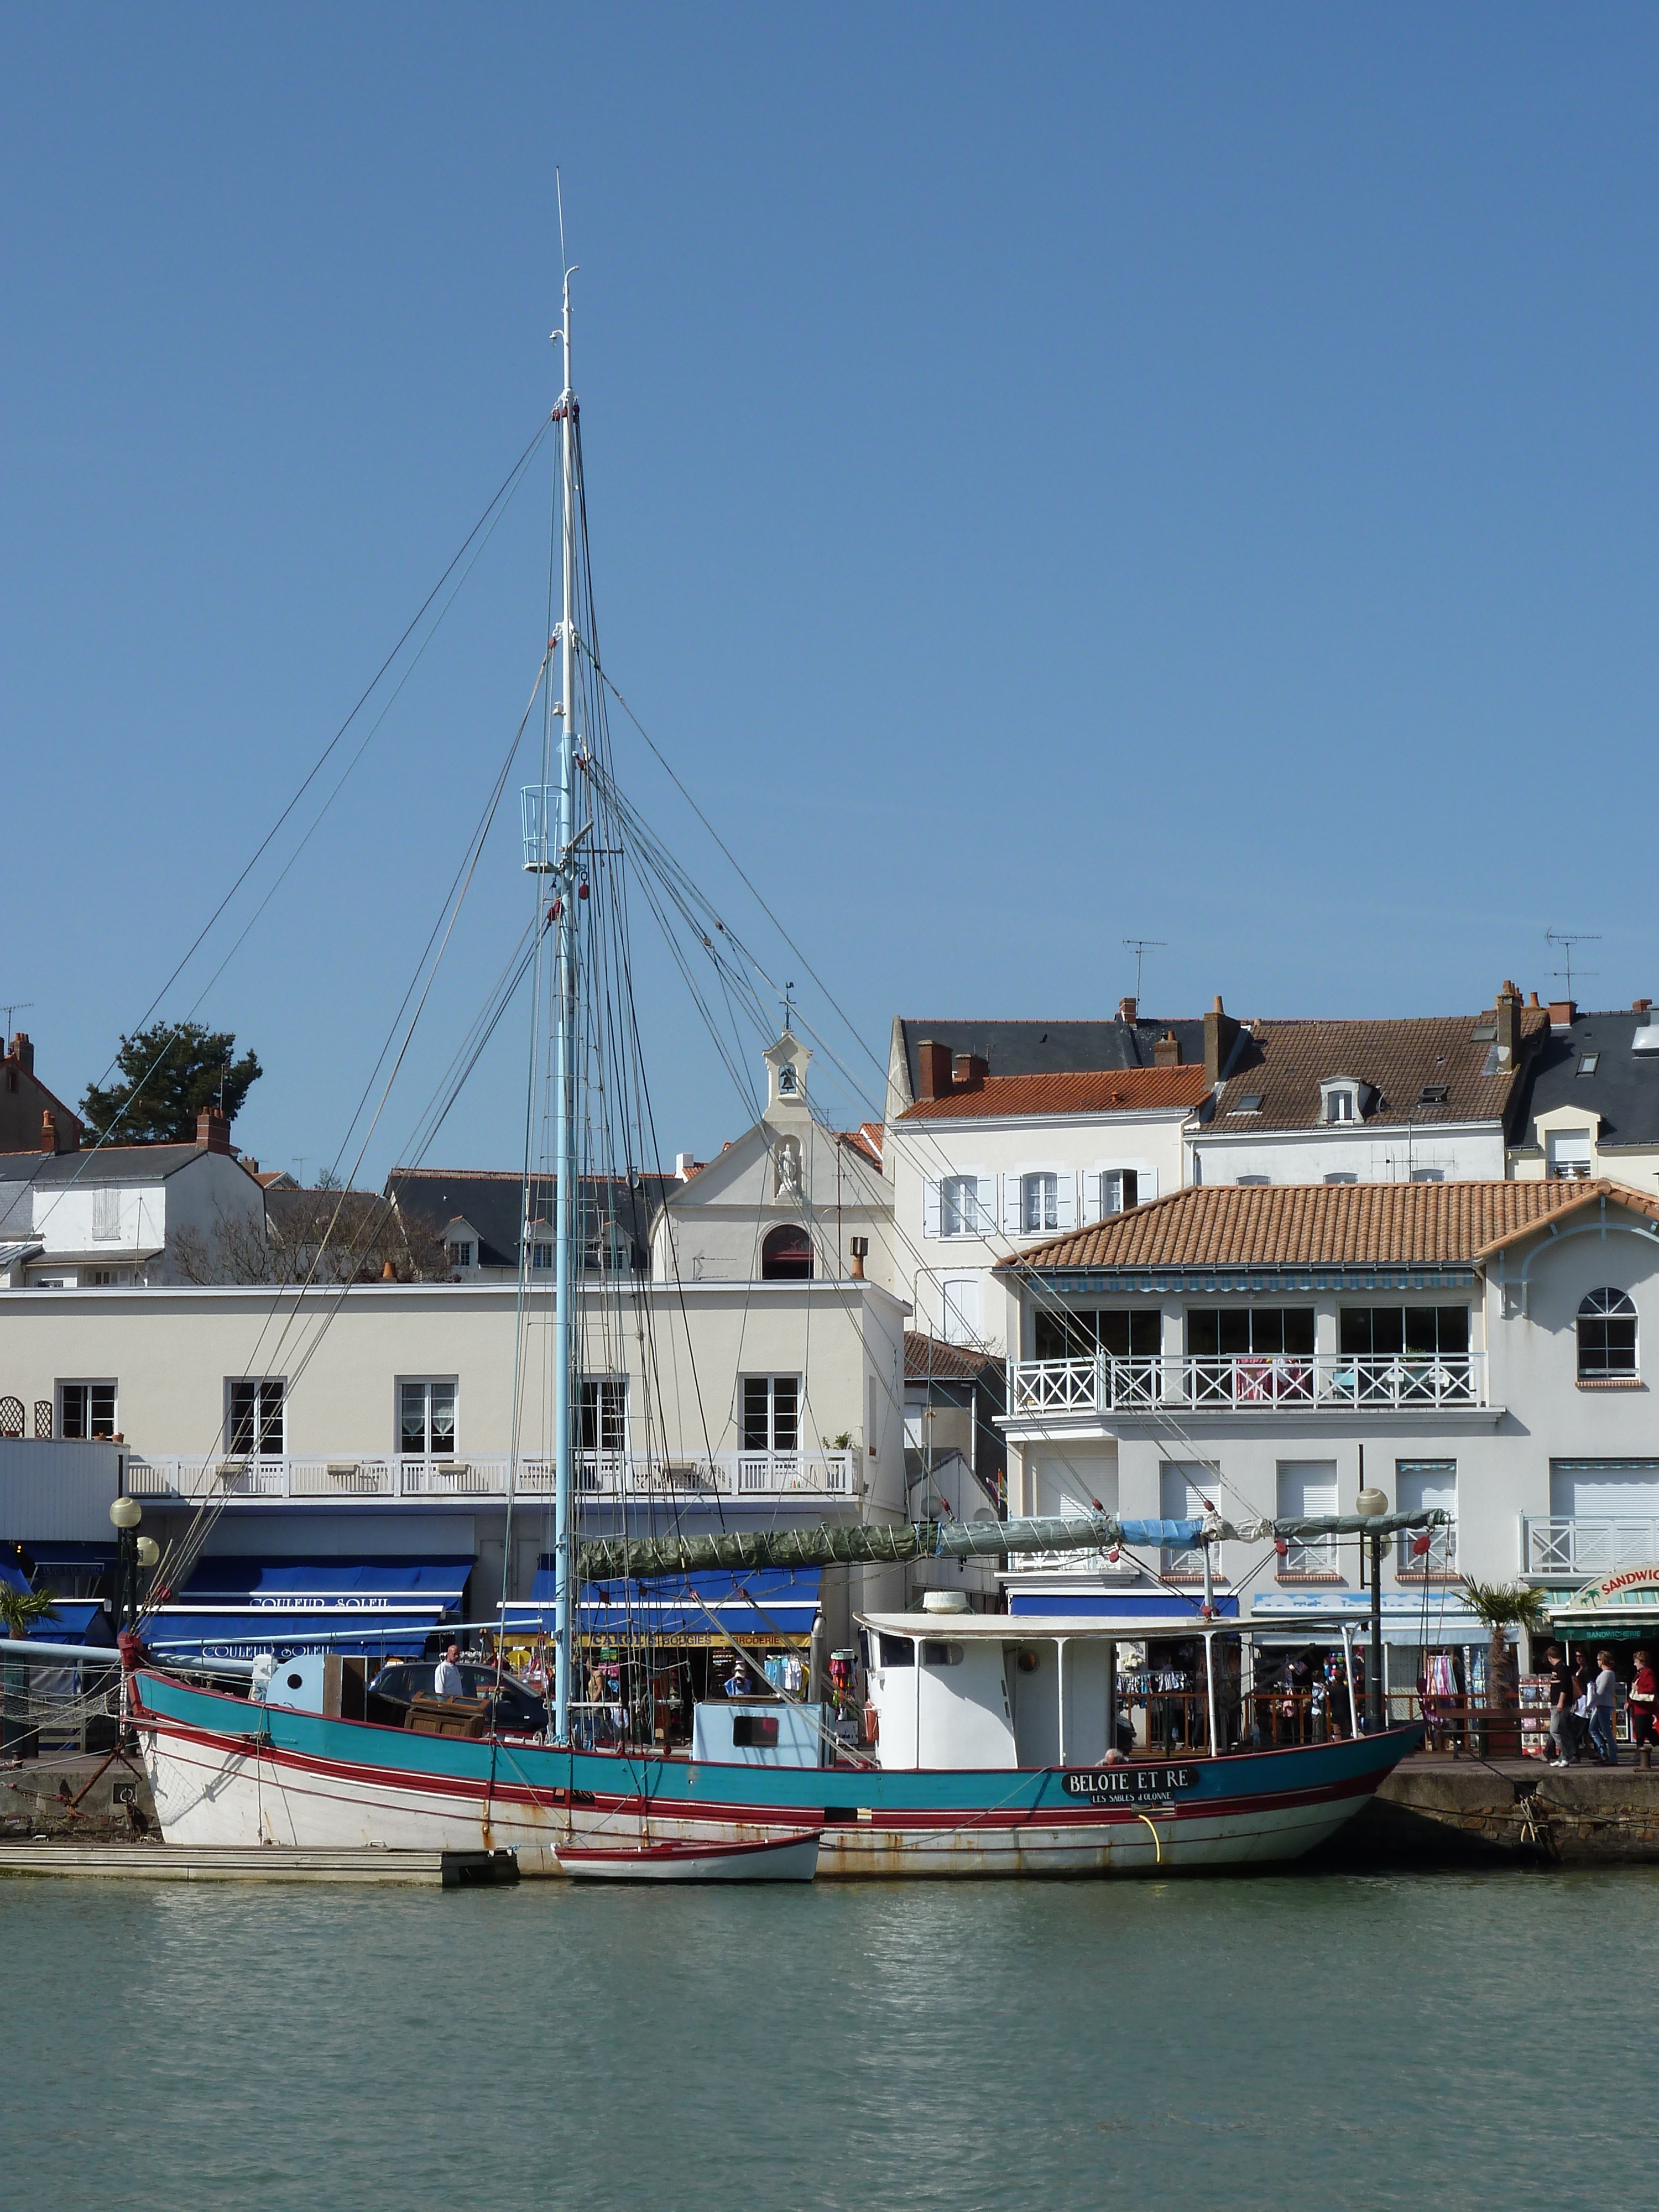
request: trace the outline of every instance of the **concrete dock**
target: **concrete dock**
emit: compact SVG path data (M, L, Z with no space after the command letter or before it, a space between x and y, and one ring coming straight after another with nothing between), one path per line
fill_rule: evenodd
M1583 1764L1556 1771L1538 1759L1453 1758L1444 1754L1421 1754L1402 1762L1364 1812L1345 1827L1319 1855L1322 1864L1382 1869L1511 1864L1583 1866L1622 1863L1659 1863L1659 1771L1626 1764L1616 1769Z
M145 1842L81 1844L44 1838L38 1841L0 1843L0 1877L82 1878L178 1881L256 1881L402 1884L452 1888L516 1883L520 1875L514 1852L370 1850L313 1850L273 1846L258 1849L193 1849Z

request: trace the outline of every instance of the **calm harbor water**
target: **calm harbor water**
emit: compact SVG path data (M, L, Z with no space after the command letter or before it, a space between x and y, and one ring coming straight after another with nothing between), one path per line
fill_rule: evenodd
M544 1883L489 1893L0 1881L8 2022L0 2108L0 2166L27 2202L301 2207L674 2208L674 2212L907 2207L1356 2208L1417 2206L1652 2207L1659 2198L1652 2125L1659 2062L1648 2026L1659 1960L1659 1870L1575 1875L1291 1877L1172 1884L956 1885L607 1892Z

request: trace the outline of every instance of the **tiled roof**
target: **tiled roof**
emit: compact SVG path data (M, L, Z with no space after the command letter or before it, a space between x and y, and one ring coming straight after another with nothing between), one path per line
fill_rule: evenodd
M1495 1066L1494 1015L1398 1020L1258 1020L1240 1043L1209 1128L1212 1133L1310 1127L1321 1123L1321 1081L1335 1077L1355 1077L1376 1093L1362 1127L1504 1120L1519 1068ZM1522 1066L1530 1048L1547 1032L1548 1013L1538 1007L1522 1009ZM1260 1100L1250 1111L1239 1109L1245 1097Z
M1574 1208L1606 1198L1658 1220L1659 1201L1607 1180L1205 1187L1184 1189L1001 1261L1000 1266L1054 1270L1092 1267L1473 1264L1503 1244Z
M905 1377L911 1381L979 1381L988 1370L999 1370L1002 1363L999 1358L935 1339L922 1333L907 1330L904 1334Z
M919 1100L897 1118L901 1123L920 1121L1050 1115L1187 1108L1199 1104L1209 1088L1202 1065L985 1078L977 1087L957 1090L940 1098Z
M884 1133L884 1125L878 1122L863 1122L856 1131L838 1133L841 1141L867 1157L878 1168L882 1162L882 1146Z

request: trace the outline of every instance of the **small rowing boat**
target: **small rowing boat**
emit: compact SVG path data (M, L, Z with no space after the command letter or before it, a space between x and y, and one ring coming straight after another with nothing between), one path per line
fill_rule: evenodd
M560 1844L554 1848L559 1869L574 1879L637 1882L811 1881L816 1873L821 1830L793 1831L753 1842L668 1840L603 1847Z

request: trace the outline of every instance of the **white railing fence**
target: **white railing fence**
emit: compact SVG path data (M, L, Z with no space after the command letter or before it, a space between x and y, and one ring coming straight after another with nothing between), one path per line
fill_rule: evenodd
M1013 1362L1010 1364L1010 1411L1016 1418L1046 1413L1102 1413L1170 1406L1247 1411L1269 1409L1401 1409L1486 1405L1485 1355L1467 1353L1430 1357L1346 1358L1329 1354L1123 1358L1109 1358Z
M1659 1518L1583 1516L1569 1517L1521 1516L1522 1571L1534 1575L1560 1572L1598 1577L1632 1566L1649 1565L1659 1557Z
M149 1457L134 1452L128 1460L128 1486L134 1497L186 1502L290 1499L308 1501L440 1498L506 1498L511 1462L507 1455L442 1458L410 1455L313 1457L298 1455ZM621 1498L631 1496L781 1496L804 1493L848 1498L856 1495L858 1453L850 1449L813 1453L732 1452L676 1462L617 1452L578 1453L573 1483L579 1498ZM549 1498L555 1493L555 1463L550 1456L520 1458L514 1492L520 1498Z

